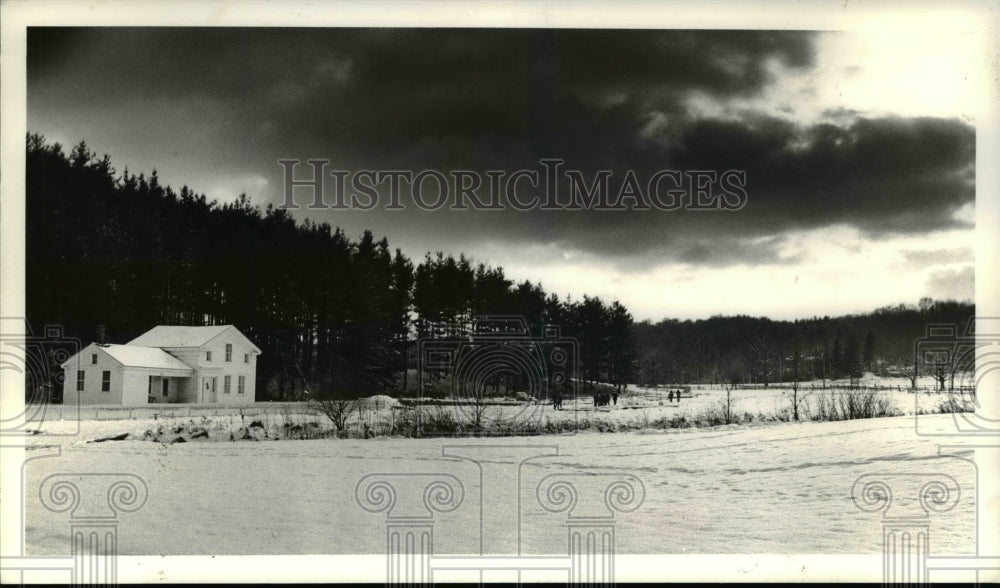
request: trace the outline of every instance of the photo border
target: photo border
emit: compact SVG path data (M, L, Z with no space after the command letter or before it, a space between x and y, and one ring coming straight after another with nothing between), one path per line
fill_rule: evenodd
M33 3L9 0L0 5L0 36L4 41L0 64L0 179L0 273L3 277L0 295L0 316L24 316L24 219L26 104L26 26L143 26L416 27L639 28L821 30L877 30L883 28L965 29L974 34L982 61L977 64L981 78L976 109L976 312L981 315L1000 316L997 273L1000 257L995 246L1000 220L1000 174L994 163L1000 160L1000 127L997 113L1000 97L996 73L1000 42L998 8L985 2L888 2L875 5L842 2L747 2L743 1L574 3L482 2L349 3L345 2L153 2L147 1L84 3L61 0ZM385 581L384 555L370 556L158 556L118 558L118 581L125 582L254 581ZM878 581L881 577L881 555L620 555L617 581L652 580L669 571L670 581L721 580L831 580ZM6 440L3 444L21 459L4 459L0 466L2 492L0 542L4 556L23 554L23 529L8 524L21 518L24 496L9 482L20 479L24 455ZM977 447L981 481L980 496L997 496L1000 461L996 447ZM983 521L998 520L994 513L980 513L980 555L1000 554L999 530ZM0 393L0 414L9 415L24 411L20 394ZM3 389L17 389L17 378L8 374L0 379ZM43 569L36 581L46 581Z

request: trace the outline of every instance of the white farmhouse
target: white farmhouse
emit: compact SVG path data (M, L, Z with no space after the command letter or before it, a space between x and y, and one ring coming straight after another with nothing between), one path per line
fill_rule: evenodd
M123 345L92 343L61 364L64 371L63 403L71 403L77 398L80 404L110 404L132 406L156 403L176 403L239 404L255 402L256 360L262 351L232 325L211 326L158 326Z

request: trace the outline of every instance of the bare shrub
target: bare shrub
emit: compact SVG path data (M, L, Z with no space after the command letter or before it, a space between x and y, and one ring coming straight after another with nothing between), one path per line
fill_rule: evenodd
M903 413L896 408L889 396L882 392L873 390L855 389L846 389L817 395L815 408L811 411L813 420L824 421L836 421L869 418L899 416Z
M428 433L432 435L455 435L465 431L465 426L456 417L453 409L441 406L436 406L424 413L424 417L421 429L421 433Z
M336 399L314 399L310 401L310 405L329 419L339 433L345 431L348 421L358 410L358 401L354 399L348 399L338 398Z
M975 405L971 400L954 396L950 394L947 399L940 401L935 412L943 414L975 412Z
M725 401L720 401L715 404L696 414L691 417L695 424L700 427L708 427L722 425L731 423L731 414L728 410L727 405Z
M791 410L792 418L796 421L800 420L801 416L807 407L807 395L805 391L800 388L798 381L794 381L791 387L782 389L782 393L789 402L789 406Z

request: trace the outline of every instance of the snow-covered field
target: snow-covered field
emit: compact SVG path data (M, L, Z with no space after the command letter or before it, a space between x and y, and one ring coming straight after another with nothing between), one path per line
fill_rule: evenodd
M83 421L78 435L63 438L31 437L33 444L59 444L59 455L32 460L26 465L25 534L27 553L35 555L68 553L69 513L51 513L41 505L37 490L47 475L62 472L120 472L138 475L147 483L150 498L140 511L119 515L120 555L364 554L385 552L385 515L365 512L355 501L355 486L366 474L444 472L463 480L465 499L455 511L436 515L435 553L476 553L479 545L479 519L482 509L493 510L501 506L480 503L477 464L441 456L444 445L555 445L559 454L526 463L521 482L522 553L566 553L565 513L544 512L534 494L540 480L548 474L631 474L641 480L646 499L636 511L617 514L617 553L881 553L881 514L860 511L851 500L851 488L858 476L877 473L948 474L957 480L962 494L955 509L932 515L932 549L935 554L966 554L974 552L976 481L971 449L952 448L953 457L939 457L935 440L915 435L913 416L833 422L780 423L774 421L700 429L644 429L614 433L585 432L530 437L418 439L394 438L164 443L141 440L141 433L163 421ZM600 415L613 419L630 419L641 413L698 410L699 403L717 401L719 390L702 396L694 389L694 397L673 405L626 410L627 401ZM506 529L485 529L506 553L517 553L516 520ZM748 390L738 401L761 409L783 397ZM70 421L45 421L37 426L48 434L73 430L78 424ZM949 427L952 415L921 416L921 426ZM505 509L518 501L515 483L512 491L497 498ZM123 441L86 442L122 432L134 433ZM913 412L914 396L902 392L903 399ZM27 451L28 457L48 453L40 448ZM556 418L568 418L573 411L555 411Z

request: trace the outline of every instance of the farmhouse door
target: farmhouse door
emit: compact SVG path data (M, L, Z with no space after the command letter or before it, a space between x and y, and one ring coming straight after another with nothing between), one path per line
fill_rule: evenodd
M217 378L213 377L212 378L204 377L203 380L202 402L211 403L216 403L216 384Z

